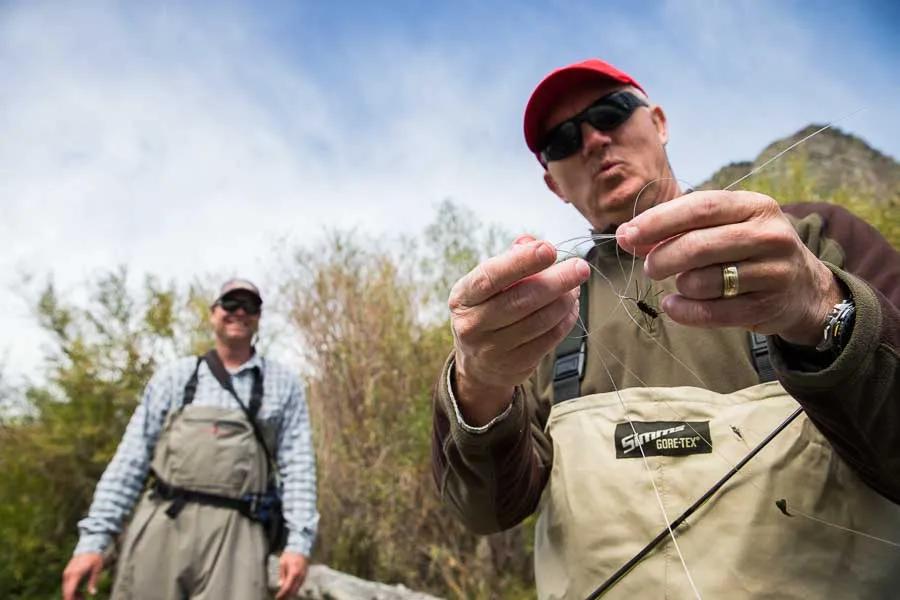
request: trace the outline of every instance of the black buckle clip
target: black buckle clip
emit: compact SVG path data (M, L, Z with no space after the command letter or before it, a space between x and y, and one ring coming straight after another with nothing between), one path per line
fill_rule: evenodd
M584 369L585 351L585 344L583 340L580 349L576 352L559 357L554 366L554 382L576 376L580 379Z
M183 496L176 496L172 501L168 508L166 509L165 514L170 518L175 519L184 507L187 501Z

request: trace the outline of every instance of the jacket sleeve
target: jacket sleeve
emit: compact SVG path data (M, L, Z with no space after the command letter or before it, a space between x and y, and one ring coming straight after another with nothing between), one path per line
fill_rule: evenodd
M536 398L529 385L517 387L509 408L487 427L477 429L466 426L457 410L452 390L454 358L451 353L435 386L433 401L432 469L434 478L444 504L471 530L480 534L494 533L512 527L534 512L548 478L552 460L552 444L544 429L548 412Z
M900 503L900 395L900 255L871 227L838 206L808 204L790 212L806 221L798 229L812 250L818 254L850 293L856 305L856 319L849 343L832 362L812 368L802 353L771 338L769 342L773 364L784 388L802 404L808 416L828 439L837 452L860 476L868 485L892 501ZM813 233L804 232L803 227L812 227Z

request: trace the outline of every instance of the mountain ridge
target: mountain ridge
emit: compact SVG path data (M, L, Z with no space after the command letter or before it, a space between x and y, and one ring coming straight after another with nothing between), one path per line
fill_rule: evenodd
M747 189L781 187L788 181L800 179L804 181L803 190L813 196L809 198L778 198L783 201L814 200L828 198L841 193L864 199L880 207L900 206L900 164L892 157L877 150L860 137L842 131L836 127L829 127L803 142L755 174L741 182L735 189ZM824 127L820 124L810 124L793 134L770 143L753 160L732 162L718 169L699 189L723 189L786 149Z

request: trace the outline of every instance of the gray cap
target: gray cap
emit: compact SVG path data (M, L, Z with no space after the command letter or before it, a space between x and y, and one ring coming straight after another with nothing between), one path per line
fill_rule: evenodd
M214 303L217 303L229 294L238 291L245 291L255 296L259 301L262 304L261 294L255 284L245 279L238 278L234 278L225 282L220 289L219 294Z

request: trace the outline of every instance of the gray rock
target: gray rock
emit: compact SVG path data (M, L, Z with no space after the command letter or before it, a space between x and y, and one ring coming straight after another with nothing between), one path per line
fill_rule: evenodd
M410 590L401 584L391 585L364 580L332 569L324 565L310 565L307 577L296 598L303 600L441 600L434 596ZM269 565L269 585L273 592L277 590L278 576L278 559L270 556Z

